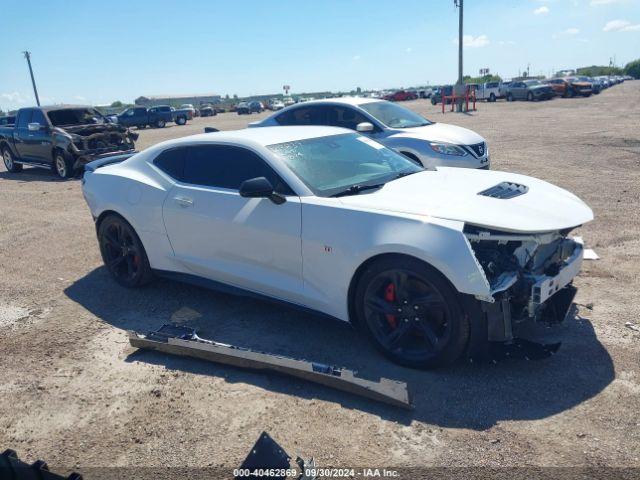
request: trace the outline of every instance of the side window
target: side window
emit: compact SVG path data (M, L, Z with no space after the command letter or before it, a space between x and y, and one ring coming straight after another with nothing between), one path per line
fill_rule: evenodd
M155 108L150 108L148 111L151 113L155 113L157 112L157 108L153 107Z
M29 123L38 123L42 126L46 126L48 124L41 110L35 109L32 112L32 114L31 119Z
M33 110L31 109L24 109L26 110L21 110L18 115L17 123L16 127L18 128L22 128L26 129L31 121L31 118Z
M364 122L370 122L370 120L362 114L354 109L349 107L332 106L326 107L327 113L327 125L345 128L355 131L358 124Z
M172 149L166 150L159 154L154 161L155 165L167 174L173 178L180 181L184 178L184 172L186 152L186 148L176 148Z
M276 121L281 125L327 125L326 120L326 115L324 107L316 106L310 106L308 107L302 107L287 111L276 117Z
M257 177L266 177L274 186L276 191L284 195L294 194L291 190L272 169L259 156L248 150L239 147L219 145L204 145L189 148L184 169L184 181L192 184L238 190L243 181Z

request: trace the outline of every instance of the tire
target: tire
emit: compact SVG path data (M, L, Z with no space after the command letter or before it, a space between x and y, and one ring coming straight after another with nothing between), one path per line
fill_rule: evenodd
M527 95L527 101L531 101L530 102L534 100L534 97L532 92L529 92Z
M568 97L570 98L574 98L576 94L573 88L569 88L568 91Z
M23 171L23 165L15 162L12 154L8 147L5 147L2 151L3 160L6 170L11 173L17 173Z
M431 97L431 104L435 106L437 103L436 99L433 97Z
M53 169L57 176L62 179L67 179L73 176L73 161L68 154L59 150L54 151L53 165Z
M507 97L507 101L512 102L514 101L514 98L512 94L510 93L508 93L506 99Z
M489 102L496 102L496 97L494 93L491 93L489 97Z
M163 128L166 126L166 122L162 119L157 119L154 125L157 127L155 128Z
M394 255L385 257L369 265L361 275L355 290L353 309L360 327L381 353L394 362L407 367L425 369L448 365L460 358L467 346L470 329L469 320L462 310L459 295L442 274L426 264L406 256Z
M187 121L186 117L180 116L176 118L176 124L181 126L186 125Z
M100 222L98 230L98 238L100 250L105 266L114 280L119 284L128 288L140 287L148 283L153 279L153 275L146 252L138 236L132 226L120 216L115 214L110 214Z

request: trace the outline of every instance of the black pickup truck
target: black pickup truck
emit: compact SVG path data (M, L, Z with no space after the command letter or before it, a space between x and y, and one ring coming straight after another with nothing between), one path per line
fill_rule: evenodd
M153 126L157 128L164 128L168 122L174 122L178 125L185 125L187 121L193 119L193 111L189 109L176 109L167 105L162 105L149 108L141 107L130 107L115 117L118 124L128 127L136 126L139 130L148 126Z
M91 106L51 106L45 107L22 108L18 111L14 125L0 126L0 148L6 169L11 172L20 172L24 165L47 167L55 171L61 178L68 178L72 176L90 161L110 155L135 151L135 141L138 136L125 127L111 122Z

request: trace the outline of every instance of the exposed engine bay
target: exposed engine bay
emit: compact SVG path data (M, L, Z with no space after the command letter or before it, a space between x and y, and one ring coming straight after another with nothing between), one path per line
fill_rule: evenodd
M92 160L97 156L115 152L125 152L135 149L135 141L138 135L130 131L128 128L114 124L106 124L68 126L57 129L71 137L70 151L76 159L78 166Z
M478 299L487 320L490 341L502 341L514 339L513 329L517 324L530 320L549 323L558 323L563 321L573 301L576 291L571 281L579 272L583 256L583 245L567 236L572 229L538 234L518 234L503 232L467 225L464 232L490 287L490 296Z

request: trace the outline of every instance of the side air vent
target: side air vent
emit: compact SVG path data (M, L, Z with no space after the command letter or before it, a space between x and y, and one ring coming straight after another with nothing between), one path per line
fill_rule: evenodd
M503 182L479 193L477 194L490 197L501 199L508 199L516 197L524 194L528 192L528 187L524 185L508 182Z

